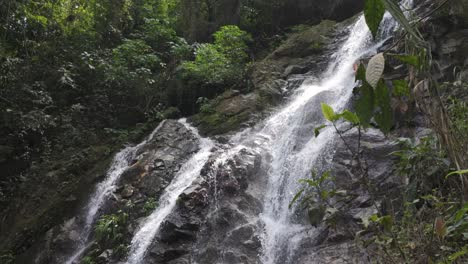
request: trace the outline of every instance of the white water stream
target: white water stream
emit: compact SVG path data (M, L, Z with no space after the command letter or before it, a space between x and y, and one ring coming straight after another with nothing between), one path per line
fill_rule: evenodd
M76 251L64 262L67 264L74 264L88 247L88 242L92 229L94 223L98 215L99 210L103 205L108 196L117 188L116 184L122 174L130 165L138 150L154 137L159 130L164 125L165 121L162 121L145 140L135 146L129 146L123 149L115 155L110 167L107 172L106 177L102 182L98 184L92 196L84 210L85 218L84 224L82 223L79 231L80 235Z
M142 263L142 261L148 248L159 230L161 225L165 219L172 211L180 194L191 185L194 180L200 175L200 171L208 160L209 157L214 144L211 140L200 137L197 130L188 124L185 119L178 120L188 128L195 135L199 138L200 142L199 151L190 158L182 167L159 199L158 208L149 216L138 230L132 239L130 252L127 263L134 264Z

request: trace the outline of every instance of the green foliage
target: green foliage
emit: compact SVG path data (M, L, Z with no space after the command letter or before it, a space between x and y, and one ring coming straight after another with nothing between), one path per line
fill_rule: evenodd
M94 258L90 256L87 256L82 259L80 264L95 264L98 262L94 261Z
M128 40L128 39L123 41L125 43L112 50L113 57L113 61L116 67L121 67L125 70L143 68L152 69L158 66L159 59L156 55L152 53L151 47L141 40Z
M364 10L364 14L366 22L373 36L376 37L379 26L383 18L385 12L385 8L384 3L380 0L367 0L365 1Z
M191 79L201 83L214 84L232 84L242 79L245 66L249 58L247 54L248 48L247 44L251 39L250 35L244 31L240 30L237 26L224 26L213 35L215 40L213 44L202 44L197 47L195 61L187 61L182 64L183 69L183 73L186 79Z
M297 192L289 204L290 210L298 202L300 202L300 207L304 208L308 211L309 219L312 225L316 226L320 224L326 216L326 221L329 225L333 222L336 214L339 210L333 205L338 201L346 197L346 191L342 190L338 190L333 182L334 180L329 171L325 172L320 175L315 171L311 171L311 178L301 179L298 181L305 186Z
M158 204L158 202L155 198L151 197L147 199L147 200L143 206L143 211L145 215L149 215L157 208Z
M323 114L326 119L331 122L336 122L337 120L342 119L349 122L354 125L359 125L360 123L359 117L354 113L348 110L345 110L341 113L335 113L332 107L324 103L321 103L322 111ZM323 125L315 129L315 135L318 136L320 130L327 126Z
M418 68L422 65L421 64L419 57L415 55L407 55L401 54L398 54L394 55L390 55L396 58L402 62L407 63L405 64L411 65L417 68Z
M467 142L468 128L468 122L465 121L468 120L468 102L464 99L463 95L465 94L468 89L466 85L461 87L457 87L458 93L451 95L445 100L445 104L447 109L448 114L454 126L458 131L459 136ZM452 88L446 90L456 90Z
M392 85L393 83L393 96L397 96L401 97L404 96L409 97L410 95L410 90L408 86L408 83L404 80L393 80Z
M373 116L375 96L373 88L366 82L362 81L363 82L361 87L357 88L358 94L359 92L359 97L356 101L355 106L356 112L360 120L364 127L370 126L369 125L369 124Z
M333 122L337 120L338 120L339 117L335 113L332 107L324 103L321 103L322 112L324 117L329 121Z
M217 50L226 56L233 65L241 65L247 61L248 61L249 57L247 53L248 49L248 44L252 42L252 37L246 32L233 25L222 26L218 31L213 34L214 40L214 44Z
M97 222L95 227L95 231L96 239L101 243L109 244L113 244L117 243L122 240L126 229L125 225L127 221L128 215L120 210L117 214L105 215L101 216Z
M449 219L447 225L447 236L453 239L459 240L468 241L468 203L465 203L459 210L455 211L451 217Z
M184 76L188 79L193 79L199 82L203 83L220 84L225 82L229 83L236 80L240 73L239 69L234 67L226 56L222 53L212 44L202 44L197 48L195 61L188 61L183 63Z
M211 114L215 113L215 109L213 105L214 105L215 102L210 102L208 98L204 97L199 97L201 98L198 98L196 103L200 106L200 112L206 114Z
M378 83L375 93L376 102L375 108L376 106L376 112L374 116L377 123L380 129L385 133L389 133L393 123L393 112L390 103L390 93L383 80Z
M409 184L407 188L409 199L415 200L419 194L427 193L429 191L440 183L440 175L446 175L448 170L448 161L445 157L445 153L437 148L437 141L432 137L425 137L420 140L420 142L413 142L405 140L401 141L402 149L392 153L400 158L397 167L398 174L409 179Z

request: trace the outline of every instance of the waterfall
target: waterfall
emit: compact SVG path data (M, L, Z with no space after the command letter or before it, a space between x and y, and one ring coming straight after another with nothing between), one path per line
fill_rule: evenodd
M183 124L186 128L192 131L200 140L200 150L190 158L182 167L159 199L159 207L148 217L135 234L131 242L131 248L127 263L134 264L142 263L142 261L148 248L159 230L160 226L176 205L177 198L182 194L185 189L189 187L192 183L199 175L201 170L207 161L215 144L209 139L200 137L197 130L186 122L186 119L182 119L178 121Z
M131 163L139 149L152 139L164 124L166 121L162 121L145 140L135 146L128 146L123 149L114 156L112 163L106 174L106 178L102 182L98 184L94 192L84 210L84 223L81 224L79 231L80 235L75 252L64 262L67 264L72 264L79 258L88 247L87 243L92 230L92 226L96 219L99 210L103 205L106 199L116 188L116 184L122 174L131 164Z
M355 23L348 28L348 37L332 57L328 67L319 78L307 80L296 90L288 103L254 128L246 130L232 137L230 141L231 147L213 158L216 166L220 165L244 148L251 149L262 156L262 170L268 179L263 206L263 212L258 216L263 228L258 231L261 237L262 249L260 259L262 263L294 263L297 249L313 232L313 228L296 217L288 206L299 186L298 179L308 177L311 169L318 166L320 160L330 159L333 153L330 147L335 139L334 131L330 128L324 129L318 137L314 138L313 127L324 123L319 102L326 102L338 111L342 110L349 101L355 86L353 64L361 58L375 54L384 41L395 29L395 23L387 13L384 18L381 42L375 43L372 39L363 16L359 17ZM132 264L143 263L148 249L155 238L162 224L175 207L177 198L199 177L201 170L212 154L213 142L209 139L200 137L196 129L187 124L186 119L179 120L200 139L200 149L181 168L159 199L159 205L137 230L132 239L127 263Z
M266 133L273 137L276 143L269 146L268 154L272 156L268 169L269 186L264 203L264 210L261 216L264 224L264 231L262 237L263 252L261 257L262 263L289 263L293 261L295 250L305 238L312 235L306 231L311 227L295 221L293 211L289 209L289 204L299 188L298 179L308 177L312 168L320 170L318 160L331 152L327 149L335 138L332 128L325 128L318 137L314 138L313 129L309 130L308 138L302 140L300 132L306 116L315 114L316 118L321 116L320 102L325 101L338 111L342 110L350 98L355 84L354 79L353 64L364 55L375 52L378 45L373 44L363 17L360 17L356 23L350 29L349 36L340 49L335 53L327 71L323 75L318 83L303 85L299 90L297 97L282 111L268 120L264 129ZM324 119L320 118L313 125L318 126L320 122L325 123Z
M336 137L331 127L324 129L318 137L314 138L312 129L308 129L309 139L303 140L300 132L306 124L306 116L311 115L316 117L321 114L320 99L331 105L337 111L342 111L350 99L355 83L354 79L353 64L362 57L372 55L395 30L396 24L389 13L386 13L382 22L380 42L374 44L363 15L349 29L349 37L333 56L328 68L318 82L314 84L306 84L299 88L298 93L291 103L278 113L267 120L263 131L272 141L268 148L268 153L271 157L267 167L269 180L268 191L264 201L264 210L261 216L264 226L262 237L263 250L260 261L265 264L280 263L293 263L295 259L295 253L302 242L313 236L313 231L309 225L305 225L295 219L294 210L289 209L289 204L299 188L298 180L309 176L312 168L320 171L326 169L320 167L324 160L329 162L333 152L331 146ZM411 6L411 2L407 1L403 4L407 7ZM325 90L328 96L318 95ZM321 123L313 123L317 126ZM321 98L317 101L316 96ZM322 118L322 123L326 122Z

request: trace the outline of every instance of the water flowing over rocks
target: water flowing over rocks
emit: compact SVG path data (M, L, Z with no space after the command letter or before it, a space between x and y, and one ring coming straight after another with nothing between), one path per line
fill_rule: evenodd
M107 198L97 214L101 215L115 212L129 203L135 204L128 217L130 225L128 227L129 237L137 222L146 215L142 208L149 197L158 197L170 182L182 163L198 150L198 139L186 128L178 122L171 120L167 120L162 125L153 138L138 148L133 156L129 166L122 174L116 185L114 190ZM34 249L40 253L36 263L63 263L79 241L86 215L81 215L68 220L63 224L49 230L43 239L42 246ZM89 241L86 246L90 248L93 241ZM105 254L107 260L113 254ZM28 254L25 254L24 258L28 258ZM27 252L33 255L34 252ZM81 253L85 255L86 251Z
M356 245L356 233L362 229L364 219L378 212L384 212L399 202L396 194L405 182L395 174L395 158L390 155L401 147L394 141L400 137L417 138L428 133L418 115L411 125L399 126L388 137L373 127L362 133L361 156L368 163L369 179L375 187L372 194L364 188L354 159L344 143L331 136L318 140L330 140L315 154L314 167L330 170L336 178L336 187L345 190L350 198L340 202L341 212L333 229L320 222L326 215L317 210L311 213L298 210L289 210L288 226L277 226L303 236L292 236L294 247L286 249L269 261L264 255L266 224L264 220L271 182L269 164L279 153L265 153L265 145L278 143L276 126L266 133L263 126L271 128L258 121L272 113L277 114L275 107L289 102L301 85L312 85L327 67L333 54L343 41L347 26L356 19L340 24L328 20L293 34L266 58L253 66L251 77L252 91L229 90L217 98L213 106L215 113L202 113L189 118L202 134L213 136L201 170L181 193L167 216L159 222L155 236L143 253L142 264L151 263L186 264L193 263L251 264L256 263L371 263L372 257ZM135 246L132 239L145 224L151 212L146 211L145 205L151 198L158 201L186 163L200 151L202 138L181 123L173 120L167 120L153 137L134 152L111 193L97 215L112 214L124 209L129 212L122 244ZM284 148L295 158L301 158L300 153L312 145L321 145L320 141L313 141L313 129L324 121L319 109L319 102L335 101L341 107L347 104L347 94L331 89L319 91L295 108L291 104L287 110L302 112L296 118L298 126L291 128L286 117L278 121L294 140L284 139ZM79 243L85 215L78 215L49 230L40 241L20 258L21 263L31 263L32 256L36 256L35 263L64 263ZM434 34L433 46L444 72L456 65L465 63L457 60L466 52L466 34L464 30L450 32ZM100 247L91 230L89 241L82 248L81 257L96 249L99 263L121 264L129 261L128 256L119 256L113 248ZM292 175L297 172L288 167L298 160L287 160L280 164L287 176L295 180L308 175ZM284 200L295 191L287 188L291 183L281 181L277 183L282 189L276 195ZM357 146L358 131L352 130L344 137L350 146ZM342 73L352 74L350 65ZM241 139L253 134L251 141ZM340 85L332 82L333 87ZM319 89L312 86L308 89Z

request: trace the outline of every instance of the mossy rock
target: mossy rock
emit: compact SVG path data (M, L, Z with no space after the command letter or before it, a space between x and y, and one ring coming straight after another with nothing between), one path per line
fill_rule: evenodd
M249 121L252 114L260 110L258 96L256 93L245 94L241 94L237 91L229 90L224 93L210 102L214 111L203 112L191 117L191 121L198 127L201 134L210 136L217 135L239 130L245 122Z
M307 28L303 28L299 31L290 35L287 39L272 55L275 57L300 57L313 55L321 52L324 48L329 43L331 34L335 31L336 22L328 20L324 20L318 25Z

